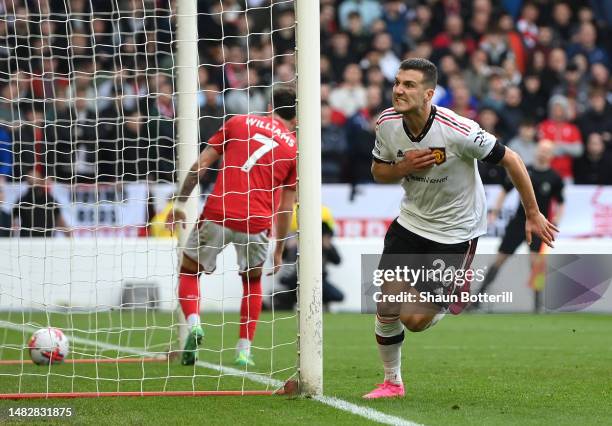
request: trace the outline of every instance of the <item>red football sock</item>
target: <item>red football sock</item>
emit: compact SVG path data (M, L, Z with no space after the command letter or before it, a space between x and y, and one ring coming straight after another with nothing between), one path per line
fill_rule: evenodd
M179 286L178 291L179 301L185 318L188 318L192 314L199 314L199 306L200 298L199 283L197 274L190 274L181 272L179 276Z
M262 307L262 298L261 277L253 278L249 278L243 277L243 296L241 301L240 318L240 328L239 337L242 339L246 339L253 341L257 323Z

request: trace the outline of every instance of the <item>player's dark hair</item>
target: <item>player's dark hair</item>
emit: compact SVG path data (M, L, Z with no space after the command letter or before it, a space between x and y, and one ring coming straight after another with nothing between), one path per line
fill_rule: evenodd
M438 74L436 66L430 61L424 58L413 58L402 61L400 65L400 70L415 70L420 71L423 75L423 82L432 88L435 88L437 84Z
M275 114L286 120L292 120L296 115L296 93L294 87L282 86L275 89L273 93L273 110Z

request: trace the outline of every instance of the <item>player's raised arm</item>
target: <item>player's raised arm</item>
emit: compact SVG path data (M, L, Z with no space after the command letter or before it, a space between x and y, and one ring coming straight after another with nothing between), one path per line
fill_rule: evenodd
M533 232L540 237L545 244L552 247L555 239L555 235L559 230L555 225L549 222L546 218L539 210L530 178L526 168L522 160L515 152L508 148L505 148L505 153L499 162L506 170L515 187L519 193L526 217L525 231L528 244L531 244Z
M183 222L182 226L185 227L184 219L186 218L183 209L185 203L195 187L198 183L205 175L210 166L216 162L221 156L213 146L208 146L202 151L197 160L192 166L188 172L181 186L178 194L174 200L175 205L173 210L171 210L167 218L166 225L169 229L177 222Z

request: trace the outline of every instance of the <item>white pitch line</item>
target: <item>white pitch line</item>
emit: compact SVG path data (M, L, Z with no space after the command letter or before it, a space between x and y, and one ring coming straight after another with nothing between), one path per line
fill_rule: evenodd
M327 405L368 419L379 423L397 426L423 426L421 425L399 417L383 413L372 408L360 406L338 398L325 396L315 396L313 399Z
M329 406L379 423L397 426L422 426L405 419L384 413L368 407L360 406L338 398L325 396L316 396L311 399ZM260 383L269 386L279 388L283 386L284 382L265 376L248 372L230 367L221 366L207 362L201 361L197 361L196 365L217 371L223 374L228 374L244 377L254 382ZM146 351L136 348L126 347L84 338L76 336L70 336L74 342L93 346L108 350L114 350L129 354L147 357L158 357L160 353ZM5 328L17 331L28 331L32 332L39 329L32 326L15 324L0 320L0 328Z

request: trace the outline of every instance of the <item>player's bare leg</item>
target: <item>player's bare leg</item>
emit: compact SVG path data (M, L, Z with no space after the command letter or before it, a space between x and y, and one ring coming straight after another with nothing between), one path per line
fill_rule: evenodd
M197 359L197 349L200 345L204 334L200 324L199 305L200 300L199 279L199 275L203 270L200 264L187 256L183 254L179 277L179 287L178 292L180 305L189 326L189 334L186 340L181 359L182 365L194 365Z
M375 331L379 352L383 365L385 375L383 383L378 385L374 390L363 397L369 399L401 397L405 395L404 387L401 375L401 349L404 338L404 327L413 332L419 332L425 330L435 324L443 315L443 309L435 304L418 301L419 292L412 287L406 288L406 283L384 283L381 290L383 294L392 294L396 295L402 292L406 292L413 296L414 302L398 303L385 301L377 303L377 314L375 324Z
M260 265L240 274L242 279L243 287L243 296L241 301L239 338L236 347L236 355L235 364L242 366L255 366L251 352L251 346L255 333L257 324L262 307L262 290L261 286L262 266Z

